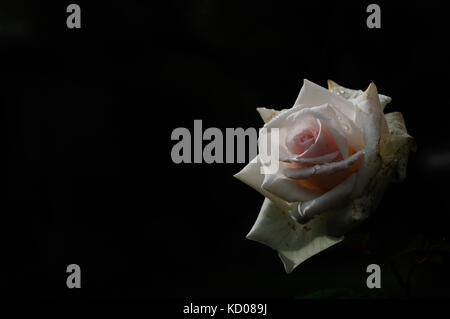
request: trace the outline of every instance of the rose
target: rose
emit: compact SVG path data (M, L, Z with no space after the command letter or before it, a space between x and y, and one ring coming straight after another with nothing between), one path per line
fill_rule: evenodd
M384 108L392 99L377 93L376 87L372 82L366 91L346 89L329 80L329 91L309 81L304 79L304 84L292 109L278 111L262 108L257 109L264 121L268 137L272 128L278 128L278 139L272 141L278 149L278 157L272 156L271 161L279 161L279 169L274 173L263 175L260 168L268 164L259 155L235 176L260 192L266 197L258 217L247 238L263 243L278 251L288 273L306 259L342 240L344 234L366 219L377 206L389 182L405 179L409 151L415 146L412 137L408 135L401 112L383 114Z

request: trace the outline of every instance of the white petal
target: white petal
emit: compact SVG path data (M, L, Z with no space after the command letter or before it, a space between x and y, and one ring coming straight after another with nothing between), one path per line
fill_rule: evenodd
M386 121L379 105L379 100L376 87L372 82L365 92L355 100L357 104L356 120L357 124L363 131L365 146L365 155L363 160L359 167L355 190L353 196L356 197L360 196L366 186L378 171L381 165L380 146L380 140L382 139L383 131L383 127L387 127Z
M333 108L328 104L316 107L311 109L313 110L327 115L324 118L318 117L324 126L327 131L331 134L343 157L345 160L348 156L348 144L345 132L343 130L336 113Z
M253 188L264 196L268 198L273 202L277 204L279 208L290 210L293 204L286 201L262 188L262 185L264 181L264 174L261 174L261 164L258 156L244 167L241 171L233 176Z
M383 111L387 104L389 104L392 100L392 98L388 96L381 94L379 94L380 103Z
M333 118L327 117L327 118L319 116L318 113L315 115L318 119L319 127L320 129L319 134L314 145L311 146L306 152L302 154L302 157L308 158L317 157L326 153L330 149L329 140L326 135L325 130L330 133L332 137L344 159L348 157L348 146L347 141L344 134L340 129L336 129L336 124L332 123L337 121ZM319 108L313 108L311 109L304 109L306 110L317 111ZM327 108L332 109L328 106L327 104Z
M296 112L286 117L284 122L285 126L280 129L285 132L282 139L280 139L280 145L285 145L287 149L291 154L295 154L295 147L297 143L294 140L295 136L303 132L307 132L310 134L314 135L315 138L308 141L313 145L321 131L321 124L316 118L305 112L310 109L303 109L302 111ZM282 120L282 116L278 119ZM272 127L269 124L268 127Z
M389 183L392 179L395 166L390 163L383 163L380 169L377 173L371 180L368 186L364 190L363 194L359 197L354 199L344 208L329 215L327 223L328 235L339 236L346 233L354 228L367 218L377 207L382 198L385 191Z
M338 95L333 93L326 89L306 79L305 78L303 86L295 103L294 106L305 105L302 107L309 107L321 105L328 103L334 105L351 120L354 120L355 112L355 108L353 103Z
M337 238L326 235L326 219L319 216L306 225L301 225L295 222L290 216L288 212L279 209L269 199L265 199L257 220L249 233L248 232L247 238L264 244L278 251L279 255L283 262L286 272L290 273L300 264L307 259L316 254L343 240L343 237Z
M292 125L296 124L296 120L298 116L294 115L300 111L304 108L303 105L299 105L282 112L280 112L277 114L266 123L265 122L264 128L283 128L287 125L291 126Z
M312 167L300 168L287 168L283 169L283 174L289 178L294 179L307 179L313 176L317 175L328 176L348 169L352 167L358 160L364 156L365 151L359 151L344 160L337 162L328 163L320 165L316 165Z
M348 118L334 106L331 106L335 112L338 121L346 137L348 145L352 147L356 151L360 150L364 148L364 141L362 131L354 122Z
M273 128L280 128L280 144L285 145L284 134L282 137L282 131L289 131L293 134L285 134L288 139L300 131L308 128L311 126L317 126L316 123L325 127L326 130L330 133L344 158L347 158L348 154L348 146L345 132L343 131L336 114L333 108L328 104L324 104L309 108L305 108L301 105L292 108L280 114L267 123L263 126L268 129ZM324 150L318 150L316 149L321 147L321 141L326 144L327 140L324 135L320 136L320 133L316 143L316 144L303 154L304 157L315 157L326 154L320 153ZM318 151L320 154L312 154Z
M288 162L292 162L304 164L323 164L331 162L341 153L338 151L335 152L325 155L316 157L306 158L298 156L293 156L287 157L286 156L284 161ZM281 156L280 159L281 161Z
M364 92L360 90L354 90L343 87L331 80L328 80L328 87L330 91L345 98L350 100L356 98L360 95ZM388 96L383 95L379 93L380 104L383 111L385 107L388 103L390 103L392 99Z
M397 168L395 181L399 181L403 180L406 176L406 170L410 151L415 151L416 147L414 140L407 132L404 120L402 114L399 112L393 112L385 115L390 134L392 150L392 155L396 158L397 162Z
M336 209L345 205L348 201L356 180L356 174L352 174L344 181L329 191L318 197L312 200L300 203L297 212L293 215L297 221L303 223L310 220L313 216L324 213L331 209Z
M321 192L315 191L307 188L300 185L298 181L289 178L279 173L274 174L268 174L264 176L264 181L262 185L262 189L267 191L272 194L289 202L307 201L315 198L321 195Z
M335 82L331 80L326 81L328 85L328 89L332 92L345 98L346 99L350 99L355 98L362 94L364 92L360 90L355 90L343 87L339 85Z
M301 154L296 156L296 158L314 158L328 153L330 148L326 134L321 121L317 119L316 119L318 133L314 143L305 151ZM290 149L291 153L293 153L292 149ZM304 109L306 111L311 109ZM298 132L294 132L295 135Z
M266 123L271 120L271 119L277 115L283 111L281 111L272 109L268 109L263 107L259 108L257 108L257 110L264 122L265 123Z

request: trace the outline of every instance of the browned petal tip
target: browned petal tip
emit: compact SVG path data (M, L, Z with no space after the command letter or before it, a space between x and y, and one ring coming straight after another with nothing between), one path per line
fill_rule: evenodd
M364 93L368 96L375 95L375 94L377 95L378 94L377 89L377 88L374 82L371 82L368 87Z
M330 90L334 88L336 85L332 80L328 79L327 81L328 87Z

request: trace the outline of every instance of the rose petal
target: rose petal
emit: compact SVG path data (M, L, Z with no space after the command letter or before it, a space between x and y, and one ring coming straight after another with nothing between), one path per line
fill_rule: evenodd
M329 215L327 223L328 234L334 236L340 236L353 229L368 217L372 211L376 209L389 183L392 179L395 166L390 162L383 163L380 169L374 177L373 177L361 196L352 200L345 208L338 210Z
M318 123L325 128L328 133L330 133L344 158L347 158L348 154L348 146L345 134L340 125L335 112L329 104L325 104L309 108L304 108L300 105L292 108L278 115L264 125L264 127L268 129L273 128L280 128L280 145L284 146L286 143L286 138L291 138L290 133L292 130L294 134L302 130L306 129ZM303 154L306 157L315 157L324 155L322 146L327 143L327 136L323 135L316 140L316 144Z
M293 107L303 105L303 107L301 108L322 105L328 103L337 106L341 112L345 114L350 120L354 120L355 116L355 107L353 103L340 96L335 94L316 84L304 78L304 83L302 87L298 97Z
M355 98L362 94L364 92L361 90L356 90L343 87L339 85L335 82L331 80L328 80L327 82L329 90L334 93L341 96L346 99L350 99Z
M257 220L248 234L247 238L264 244L278 251L280 257L283 262L286 272L290 273L301 263L316 254L343 240L343 237L337 238L326 235L326 219L321 216L312 220L306 225L299 225L290 217L289 212L281 210L272 202L266 198L263 204Z
M356 102L358 106L356 113L356 122L359 127L363 129L364 140L366 145L365 150L365 155L361 164L358 170L358 174L354 193L351 195L354 197L359 197L366 186L375 175L379 169L381 165L380 146L380 142L383 136L387 134L387 125L381 109L376 87L372 82L365 92L357 98Z
M328 163L320 165L316 165L312 167L298 168L287 168L283 169L283 174L287 177L293 179L308 179L316 175L328 176L348 169L352 167L365 153L365 151L359 151L344 160L337 162Z
M325 155L329 153L334 151L337 147L343 158L348 158L348 145L346 140L343 134L333 128L328 119L325 120L318 119L320 129L319 134L314 144L306 151L300 156L303 158L314 158ZM323 121L327 123L322 124Z
M291 163L310 164L323 164L331 162L341 153L337 151L334 152L326 155L325 155L317 157L306 158L299 156L294 156L284 157L285 161L284 159L283 161ZM280 159L281 161L281 156Z
M397 168L396 172L395 181L399 181L403 180L406 176L406 170L410 151L416 151L416 145L414 140L407 132L404 120L402 114L399 112L395 112L391 113L385 114L385 116L390 133L392 150L392 154L397 160Z
M308 221L316 215L323 213L331 209L336 209L341 207L345 205L348 201L356 180L356 174L352 174L344 181L335 187L331 190L316 198L312 200L300 203L298 207L297 211L294 211L293 217L299 222L303 224Z
M330 133L333 139L340 151L344 159L348 157L348 145L346 137L339 124L336 114L333 109L329 104L325 104L320 106L308 109L311 114L318 118L321 127L321 131L322 135L318 139L313 147L312 146L305 155L305 157L315 157L319 155L324 152L320 149L319 152L315 151L319 146L319 142L326 140L328 137L324 135L325 130Z
M363 149L365 146L362 131L357 125L341 112L335 106L331 106L335 113L336 117L339 122L345 136L348 144L353 150L357 151Z
M261 163L258 156L244 167L241 171L233 176L238 179L253 188L264 196L268 198L273 202L277 204L279 208L286 209L291 209L292 204L271 193L267 191L261 187L264 181L264 176L266 175L261 174Z
M309 141L310 146L315 144L319 141L319 137L321 130L321 125L320 121L309 114L306 114L306 112L297 112L290 115L295 115L299 113L303 114L302 119L289 120L293 118L289 116L285 119L285 127L282 128L286 133L283 139L280 139L280 145L285 145L287 148L290 154L296 154L296 156L300 155L304 153L310 149L309 147L305 147L303 152L299 154L296 149L298 145L295 141L295 137L300 134L307 132L313 135L315 137ZM273 127L268 125L267 127ZM305 111L308 109L304 109Z
M264 176L264 180L261 187L272 194L289 202L307 201L315 198L321 195L321 192L307 188L302 186L298 181L290 179L279 173L274 174L268 174Z
M363 94L363 90L354 90L343 87L331 80L328 80L328 87L330 91L345 98L349 100L354 99ZM381 108L383 111L387 104L391 102L391 97L383 95L384 94L378 94L379 96Z
M270 120L277 115L283 111L281 111L272 109L268 109L263 107L259 108L257 108L257 110L264 122L265 123L266 123Z

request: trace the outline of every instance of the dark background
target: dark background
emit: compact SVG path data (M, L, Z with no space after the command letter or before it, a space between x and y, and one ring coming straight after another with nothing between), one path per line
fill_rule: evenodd
M366 7L371 2L291 2L195 0L154 3L140 1L76 2L81 6L82 28L69 30L66 26L68 1L55 4L20 1L2 2L0 9L0 103L3 111L2 132L5 163L2 170L3 194L0 225L1 271L0 291L7 297L53 298L247 297L376 298L448 297L450 254L448 183L450 154L448 115L449 102L448 15L441 2L419 1L388 3L377 2L381 7L382 29L368 29ZM345 241L304 262L288 276L275 252L262 245L245 239L258 214L264 197L232 177L244 164L174 164L171 159L171 131L180 126L193 130L194 119L201 119L204 127L260 127L262 123L255 107L287 108L293 105L304 77L325 87L327 78L351 88L364 89L374 80L380 92L394 98L385 111L402 111L410 134L415 137L419 150L411 156L407 179L402 184L391 184L378 210L362 226L347 236ZM382 289L373 291L366 288L366 266L378 262L382 270ZM66 266L74 262L82 266L82 288L70 290L66 287Z

